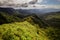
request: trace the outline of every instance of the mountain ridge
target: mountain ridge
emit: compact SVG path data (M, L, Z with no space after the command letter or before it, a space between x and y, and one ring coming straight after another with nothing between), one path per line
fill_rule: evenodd
M42 15L39 15L34 13L28 15L24 15L24 14L17 11L16 13L14 9L14 12L11 12L11 15L10 12L7 12L6 9L2 9L2 10L5 10L4 12L3 11L0 11L0 40L60 40L60 29L58 27L51 26L50 24L47 24L47 22L44 19L42 19L42 17L41 17ZM56 14L58 14L57 16L53 16L58 18L59 17L60 18L60 15L59 15L60 13L59 14L57 13ZM49 21L49 22L58 21L58 20ZM49 13L49 15L46 16L49 16L51 14ZM10 9L7 9L7 10L10 10ZM53 15L52 16L50 16L52 18ZM57 17L57 16L59 16ZM52 13L51 13L52 14ZM55 14L55 13L54 13ZM44 15L43 15L44 16ZM49 18L49 17L48 17Z

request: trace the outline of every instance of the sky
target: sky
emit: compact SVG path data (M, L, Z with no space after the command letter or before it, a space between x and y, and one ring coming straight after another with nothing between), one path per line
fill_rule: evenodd
M53 8L60 9L60 0L39 0L36 2L35 5L36 7L31 6L34 5L34 4L29 4L28 3L33 1L35 0L0 0L0 7L4 7L9 6L9 7L12 6L16 6L16 7L18 6L21 7L19 6L26 3L29 5L28 6L27 8L41 8L39 9L44 8Z
M41 4L50 5L60 5L60 0L43 0L41 3Z

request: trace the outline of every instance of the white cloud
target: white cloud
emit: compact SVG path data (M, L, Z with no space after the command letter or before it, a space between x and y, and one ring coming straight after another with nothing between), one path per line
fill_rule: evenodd
M22 9L44 9L48 8L55 9L60 9L60 5L41 5L35 4L35 7L32 6L34 5L29 5L29 6L25 8L26 7L22 7Z
M0 0L0 5L8 5L12 4L10 5L14 4L17 5L15 4L20 4L27 3L33 0Z
M47 9L47 8L51 9L49 8L54 9L60 9L60 5L43 5L35 4L35 7L32 6L34 5L30 5L27 7L19 7L15 9L17 9L21 8L22 9Z
M31 1L35 1L33 0L0 0L0 5L15 5L19 4L19 5L30 2ZM38 0L37 4L38 3L39 3L43 1L44 0Z
M49 8L60 9L60 5L46 5L46 8Z
M37 4L38 3L40 3L44 1L42 0L38 0Z
M14 8L15 6L13 5L16 5L16 6L19 5L30 2L31 1L33 0L0 0L0 7L9 7L11 7L7 5L12 5ZM33 5L28 4L28 7L23 7L26 9L40 9L49 8L60 9L60 5L45 5L35 4L36 7L33 7ZM39 3L40 1L40 3L44 1L42 0L38 0ZM17 7L20 8L20 7L21 6ZM1 6L1 5L2 5L3 6ZM59 0L59 1L60 1L60 0Z
M0 6L1 7L11 7L17 9L21 9L19 8L24 9L44 9L48 8L55 9L60 9L60 5L43 5L37 4L33 5L29 4L28 7L21 7L9 6ZM34 6L36 7L33 7Z
M34 1L36 0L0 0L0 7L7 7L5 6L10 7L16 7L14 6L19 7L21 7L21 5L25 5L25 3L30 3L28 2ZM37 3L40 3L44 0L38 0ZM28 5L29 5L30 4L28 4Z

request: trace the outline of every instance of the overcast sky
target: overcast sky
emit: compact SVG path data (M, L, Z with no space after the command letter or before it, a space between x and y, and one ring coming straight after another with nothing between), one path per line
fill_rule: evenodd
M60 9L60 0L39 0L37 1L35 6L37 7L35 8L56 8ZM0 6L6 6L13 5L11 6L16 5L17 6L22 4L31 2L33 0L0 0ZM31 7L27 7L30 8L34 8L29 5L31 4L27 5ZM32 3L31 5L33 5ZM41 6L42 5L44 6Z

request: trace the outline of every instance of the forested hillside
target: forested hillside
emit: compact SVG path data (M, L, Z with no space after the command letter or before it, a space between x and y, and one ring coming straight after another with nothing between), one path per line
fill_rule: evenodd
M45 20L45 22L46 22L52 26L58 28L60 28L60 12L50 12L52 13L48 13L43 16L43 20Z
M54 22L55 21L55 22L59 22L60 16L58 15L45 16L45 19L44 19L35 14L28 15L26 16L26 15L23 15L17 12L14 13L13 11L11 14L5 11L4 13L3 11L0 11L0 40L60 40L60 29L58 27L60 27L60 26L57 27L55 26L56 27L52 26L52 25L55 25L55 24L53 24L51 25L51 24L48 23L48 22ZM54 21L51 21L50 19L52 19L52 18L57 18L56 20L55 19L53 19ZM56 24L60 24L60 23L56 23ZM57 19L58 19L58 20ZM49 20L50 20L50 21Z

